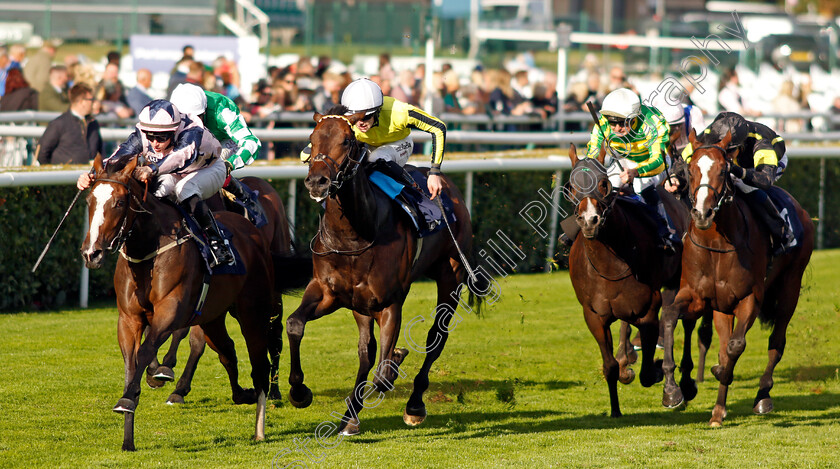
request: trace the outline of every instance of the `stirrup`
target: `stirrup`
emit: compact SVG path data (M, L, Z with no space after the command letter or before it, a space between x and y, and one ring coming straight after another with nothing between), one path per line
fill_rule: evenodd
M210 263L212 268L221 265L232 265L236 262L227 240L217 240L211 239L209 242L211 255L212 259Z

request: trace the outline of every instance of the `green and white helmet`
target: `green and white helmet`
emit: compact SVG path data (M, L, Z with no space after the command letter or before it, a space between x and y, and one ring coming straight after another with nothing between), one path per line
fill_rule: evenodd
M600 112L605 117L610 117L628 119L639 116L641 111L641 104L639 96L629 89L625 88L618 88L607 95L604 99Z
M379 85L367 78L360 78L350 83L345 89L341 98L341 104L348 108L349 114L353 114L363 112L367 115L374 113L382 107L383 103L383 93Z

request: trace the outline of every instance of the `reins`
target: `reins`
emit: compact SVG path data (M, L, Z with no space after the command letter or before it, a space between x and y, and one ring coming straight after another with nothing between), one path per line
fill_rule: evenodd
M124 182L118 180L105 178L98 178L91 184L91 188L101 182L119 184L126 188L130 199L128 208L136 213L147 213L151 214L143 205L145 202L146 194L148 190L148 182L146 186L146 191L142 202L131 190L130 186ZM120 250L121 252L126 240L131 234L136 218L134 217L131 224L126 232L128 216L123 216L119 231L107 248L108 251ZM141 210L134 209L131 202L136 202Z

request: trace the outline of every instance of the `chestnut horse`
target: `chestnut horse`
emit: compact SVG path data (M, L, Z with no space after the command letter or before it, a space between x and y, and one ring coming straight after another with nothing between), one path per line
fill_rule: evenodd
M166 382L174 380L174 368L177 362L177 352L180 342L189 334L190 353L181 376L174 390L167 399L167 403L176 404L184 403L184 399L191 390L191 382L199 360L205 349L204 335L199 326L176 330L172 335L170 346L161 363L155 358L147 370L146 382L153 388L162 387ZM287 264L293 260L290 232L284 205L278 193L267 181L254 177L246 177L241 179L242 184L259 193L259 200L266 215L267 223L258 229L270 245L271 254ZM275 269L275 293L277 302L271 326L282 331L282 294L285 289L305 286L311 275L311 262L306 263L298 262L300 268L294 268L288 265L283 269L288 275ZM272 350L270 354L271 358L271 380L268 399L280 399L277 377L281 350ZM214 197L206 201L213 211L230 210L244 215L244 209L232 202L224 201L222 197ZM277 344L282 348L282 341Z
M673 304L663 309L662 321L665 344L663 406L672 407L682 404L683 394L674 382L673 333L677 318L696 318L713 311L715 328L720 340L719 364L712 367L712 373L721 382L710 422L711 426L720 426L726 415L725 404L735 365L746 346L746 335L756 318L772 326L768 347L768 364L760 380L753 410L759 414L770 412L774 406L769 392L773 385L772 374L784 351L786 330L797 305L803 274L812 253L814 242L814 227L807 212L789 195L804 230L800 243L789 252L775 259L768 271L770 236L735 188L729 172L730 161L725 150L732 138L729 134L718 144L698 143L693 130L688 139L695 150L689 165L689 192L692 222L684 243L683 265L679 291Z
M144 188L132 175L138 161L134 157L120 169L117 162L104 170L101 157L94 159L95 176L88 199L90 228L82 245L82 256L88 268L100 268L105 254L118 250L122 253L115 268L114 281L119 313L118 340L125 362L125 392L113 410L125 415L123 450L134 450L134 414L138 403L143 372L155 356L158 349L173 331L192 325L200 325L209 344L217 353L229 376L235 402L257 403L255 439L264 440L265 403L269 385L269 349L277 351L280 333L272 329L270 321L275 303L273 285L274 271L267 243L254 226L242 216L221 212L216 216L234 235L232 241L247 271L247 275L213 275L204 305L200 312L195 311L202 289L204 269L199 249L181 225L181 213L171 204L152 196L145 200ZM240 326L248 348L254 389L243 390L238 383L238 371L234 344L225 328L225 314L233 305L237 308ZM144 328L148 332L142 340Z
M352 310L359 330L359 366L356 380L340 430L343 435L358 434L360 423L357 415L366 396L367 378L376 356L376 340L373 335L374 321L380 326L380 357L372 385L380 392L391 390L398 374L404 374L399 367L408 351L404 349L395 350L401 327L403 304L413 281L425 276L436 280L438 292L436 319L428 332L424 362L414 381L414 387L403 416L405 423L414 426L425 420L426 412L422 397L429 384L428 373L435 360L439 357L448 338L450 320L459 304L458 297L467 276L466 268L447 229L418 240L414 234L411 222L394 209L393 203L385 194L371 186L362 164L366 149L355 137L352 127L365 113L344 117L346 108L339 106L326 115L314 114L316 126L310 137L312 153L305 185L313 199L326 205L319 229L312 241L314 277L305 290L300 307L288 317L286 325L291 359L289 400L297 407L307 407L312 401L312 391L305 385L300 360L300 346L306 323L324 316L344 307ZM470 252L472 234L470 217L460 193L449 178L444 176L444 190L453 201L456 220L450 227L462 251ZM481 301L470 288L469 304L479 306Z
M672 300L679 280L679 253L667 255L657 247L656 230L653 220L645 219L645 207L616 195L603 167L605 151L603 147L598 159L586 158L578 159L575 146L571 145L569 154L573 167L565 194L575 205L576 222L581 229L572 246L569 256L569 274L578 300L582 306L586 324L598 343L603 361L603 372L608 384L612 417L621 417L616 383L629 384L636 375L628 367L632 353L627 324L635 325L640 331L642 350L640 383L647 388L662 379L662 372L655 366L653 358L659 334L658 312L663 300L667 304ZM663 192L663 201L678 230L685 232L688 215L685 206ZM613 342L610 326L616 320L622 321L618 355L613 356ZM690 377L682 383L689 395L697 391ZM694 322L686 324L687 350L690 345L690 337ZM659 293L664 286L666 293Z

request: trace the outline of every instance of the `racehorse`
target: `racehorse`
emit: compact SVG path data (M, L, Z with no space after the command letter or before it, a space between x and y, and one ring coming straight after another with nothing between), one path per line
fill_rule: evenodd
M288 288L304 286L311 276L311 261L299 262L296 268L287 264L293 262L290 232L284 205L279 195L269 183L262 179L254 177L244 177L240 181L258 194L268 223L259 228L260 234L269 242L272 255L286 264L285 269L275 269L275 293L277 302L272 320L272 327L282 329L282 292ZM183 371L174 391L168 397L167 402L173 404L184 403L184 399L191 389L191 383L198 361L204 351L206 342L199 326L176 330L172 335L169 348L161 363L155 358L147 370L146 381L152 388L157 388L174 379L174 368L177 362L177 352L180 342L189 335L190 353ZM277 382L277 374L281 350L271 350L270 354L271 358L271 379L269 399L280 399L280 394ZM208 198L208 205L215 212L226 210L241 212L244 217L244 209L219 197ZM282 348L282 341L277 344Z
M458 296L467 276L466 268L448 231L444 230L417 241L410 221L394 210L391 200L371 186L362 164L366 149L355 137L352 127L365 113L343 116L347 109L338 105L326 115L314 114L316 125L310 137L312 153L305 183L311 198L325 206L318 231L311 243L315 276L305 289L300 306L286 320L291 358L289 401L298 408L308 407L312 399L312 391L305 385L300 360L300 346L306 323L331 313L342 307L352 310L359 330L359 366L355 385L339 429L344 436L360 433L358 414L366 395L367 378L376 355L376 340L373 335L374 321L380 326L380 356L372 385L381 393L391 389L398 374L405 374L398 368L408 352L404 349L394 350L401 328L403 304L412 282L423 276L435 279L438 291L438 303L436 319L428 333L424 362L414 381L414 386L403 416L405 423L412 426L422 423L427 414L422 397L429 384L428 373L434 361L439 357L448 338L450 321L459 303ZM470 217L462 196L450 179L444 176L444 190L454 203L455 221L450 228L461 249L470 253L472 233ZM480 306L481 300L470 288L469 306Z
M772 374L784 351L786 330L798 302L802 276L812 253L814 242L814 227L807 212L791 197L785 193L795 207L795 214L803 228L802 240L792 250L775 259L768 271L770 237L758 219L735 189L729 170L731 163L725 151L732 137L728 133L721 142L706 145L697 142L694 131L688 136L694 151L689 167L689 192L692 222L684 243L680 287L673 304L663 309L662 321L665 340L663 405L674 408L683 402L683 394L674 382L673 333L678 317L695 319L712 311L720 343L719 364L712 367L712 374L721 382L710 422L710 426L720 426L726 415L725 407L728 387L732 382L735 364L746 347L746 334L756 318L772 326L768 347L768 364L761 378L753 409L758 415L770 412L774 406L769 392L773 385Z
M668 305L678 285L680 264L679 252L669 256L656 246L656 225L644 212L648 209L615 194L604 165L605 148L601 148L599 159L587 158L578 159L575 146L571 145L569 155L573 165L565 195L575 204L576 221L581 230L574 240L569 256L570 278L578 300L583 308L584 318L590 331L598 343L603 361L603 372L608 384L612 417L621 417L616 383L630 384L636 375L628 366L632 360L628 323L640 330L642 351L641 385L649 387L662 379L662 371L655 367L653 358L659 334L658 312L663 300ZM688 216L685 206L663 192L663 202L679 230L684 233ZM613 342L610 326L616 320L622 321L618 355L613 356ZM697 392L692 380L687 379L682 383L689 395ZM685 325L688 351L693 323Z
M192 325L200 325L209 344L217 353L229 376L235 402L257 403L255 440L264 440L265 403L269 385L269 349L277 351L281 333L271 327L270 320L275 302L273 284L274 273L267 242L246 218L230 213L218 213L217 217L233 234L232 243L247 271L247 275L213 275L202 311L196 311L204 277L203 261L196 243L184 234L180 213L173 204L144 194L144 186L131 176L137 165L137 158L131 158L121 169L118 162L104 170L101 157L94 159L95 175L88 198L90 227L81 249L86 266L92 269L101 267L105 254L119 250L121 254L115 269L114 282L119 313L118 340L125 363L125 392L113 410L125 415L123 450L134 450L134 414L138 403L143 372L155 356L159 347L173 331ZM234 344L225 328L225 314L232 305L237 308L240 326L248 348L254 389L242 389L238 383L238 371ZM143 331L148 326L146 337L141 341Z

